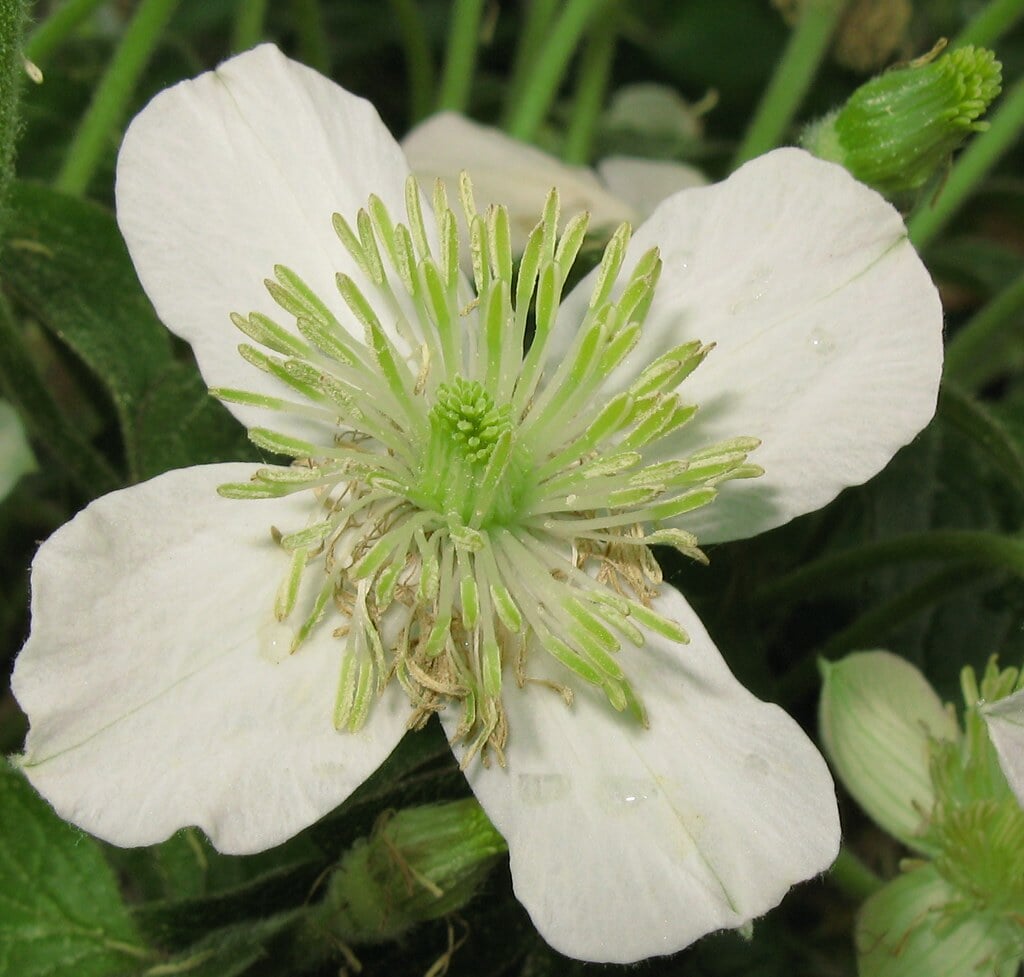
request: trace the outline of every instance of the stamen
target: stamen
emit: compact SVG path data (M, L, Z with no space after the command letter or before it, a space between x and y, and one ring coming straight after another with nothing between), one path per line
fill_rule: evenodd
M713 499L721 482L761 473L746 457L759 443L745 436L711 446L686 458L645 464L645 456L691 418L697 409L678 398L676 388L713 349L696 341L683 343L636 370L631 386L609 397L601 392L637 345L662 267L656 248L646 252L623 277L630 227L620 226L605 248L586 313L566 354L555 360L551 350L565 285L587 237L588 216L576 215L559 231L560 195L552 189L516 269L508 210L500 205L478 213L470 179L460 176L459 201L467 223L475 296L460 271L458 226L441 183L433 189L433 218L414 179L406 183L404 224L375 196L353 221L333 214L333 228L351 264L336 274L337 294L322 300L295 271L279 264L265 284L275 303L295 321L291 329L257 311L231 320L250 341L238 347L242 356L301 400L221 387L212 392L225 401L296 416L322 436L253 428L249 437L260 447L295 459L291 467L260 467L249 482L220 486L230 498L272 498L311 490L311 514L307 525L273 533L287 560L273 606L278 621L297 621L293 651L331 614L339 641L339 676L333 719L338 729L359 730L385 684L395 678L409 696L413 729L453 701L462 709L454 734L466 742L462 762L502 760L509 732L502 700L505 668L525 687L531 654L548 654L567 670L566 683L545 682L571 702L574 678L600 688L612 708L648 722L619 654L624 643L641 648L652 633L683 644L686 631L651 608L662 577L648 547L666 544L702 563L707 561L694 536L670 522Z

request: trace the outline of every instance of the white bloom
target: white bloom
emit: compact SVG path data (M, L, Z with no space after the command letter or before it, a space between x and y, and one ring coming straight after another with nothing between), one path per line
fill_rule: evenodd
M697 168L677 162L618 156L609 157L598 163L597 174L584 167L570 165L497 129L482 125L453 112L442 112L425 120L407 134L401 144L410 167L428 193L437 178L444 180L451 194L456 190L460 172L468 170L473 178L474 190L482 211L492 204L503 204L510 212L513 250L520 252L542 212L546 198L552 186L558 186L563 209L568 213L589 212L591 228L610 230L623 221L635 222L647 218L661 200L680 190L706 184L706 180Z
M646 530L648 543L666 540L697 554L681 525L699 524L707 540L731 540L778 525L874 475L932 416L939 378L941 317L937 296L893 208L837 168L793 149L768 154L719 185L672 196L634 236L557 307L559 285L585 223L570 220L555 261L552 213L538 232L538 356L519 364L523 311L513 309L504 211L472 222L495 260L478 264L480 303L458 271L450 212L420 224L406 160L370 105L265 46L159 95L130 127L118 163L117 214L142 282L164 322L192 344L202 373L246 425L274 428L253 438L317 458L310 469L225 464L176 471L96 501L44 544L33 567L33 631L15 666L14 691L32 721L22 767L62 816L119 845L150 844L194 823L224 852L253 852L279 843L338 805L391 752L409 723L449 701L442 718L461 758L477 750L507 763L469 761L466 772L480 803L508 841L515 890L548 942L586 960L628 961L677 950L713 929L740 926L778 903L790 885L824 870L837 852L839 828L832 782L820 755L792 719L739 686L681 594L657 583L656 567L628 528L711 497L716 480L755 473L744 457L758 435L765 476L727 484L714 504ZM410 286L409 251L435 299L414 301L387 256L379 267L370 252L391 239ZM683 388L702 408L688 425L674 384L708 352L698 341L718 343ZM464 422L484 442L478 457L448 439ZM272 495L308 475L319 489L257 500L217 495ZM595 456L586 440L596 419L614 434ZM715 461L649 467L660 458L691 459L712 444ZM528 634L525 685L516 680L517 636ZM572 557L620 589L622 596L573 569ZM229 314L254 340L241 358ZM388 229L411 206L413 235ZM656 445L657 457L631 455L625 442ZM374 193L373 217L355 218ZM272 414L258 406L303 401ZM289 655L297 627L306 639Z
M979 710L987 725L990 737L997 753L1001 767L1011 788L1020 802L1024 806L1024 688L1005 697L981 706Z

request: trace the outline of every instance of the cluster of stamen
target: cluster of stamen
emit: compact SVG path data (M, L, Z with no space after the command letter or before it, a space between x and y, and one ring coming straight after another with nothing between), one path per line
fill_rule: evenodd
M384 685L396 678L411 698L413 727L455 700L463 709L456 735L467 740L464 763L479 751L502 760L507 731L502 702L502 681L528 682L529 656L543 650L564 666L567 682L556 688L570 701L572 675L601 688L612 706L646 722L644 709L616 658L623 640L641 646L648 630L685 643L684 629L651 609L661 575L648 547L663 543L703 561L694 536L667 523L713 499L720 481L760 474L745 458L758 441L740 437L674 461L644 462L651 447L678 430L697 410L679 399L675 390L711 349L694 340L667 350L637 374L631 386L609 396L606 382L637 343L662 265L657 250L646 252L620 282L630 231L622 225L605 248L585 315L566 354L555 362L550 347L564 286L586 236L587 216L576 216L558 234L558 195L554 190L517 266L514 262L506 208L477 213L468 177L459 183L475 290L461 273L458 225L440 182L433 197L435 222L428 225L414 179L406 185L407 224L395 223L375 196L352 225L336 214L333 227L359 272L336 275L344 309L341 319L292 270L278 265L267 287L276 304L295 321L294 331L257 312L231 319L255 343L239 346L243 357L301 397L298 401L225 388L213 391L220 399L292 414L323 430L315 442L260 427L249 432L256 445L295 459L291 466L260 468L249 482L221 486L223 496L266 499L309 489L314 500L306 527L274 534L290 561L273 609L280 622L295 622L292 652L331 614L343 643L334 720L338 728L359 729Z

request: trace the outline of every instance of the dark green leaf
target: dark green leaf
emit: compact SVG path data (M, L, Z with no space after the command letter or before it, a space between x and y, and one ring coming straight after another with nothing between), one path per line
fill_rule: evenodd
M139 402L133 419L132 434L137 447L137 478L144 479L174 468L231 460L256 460L257 456L243 429L219 402L211 397L197 372L184 364L170 363Z
M0 973L20 977L110 977L136 972L153 954L142 943L124 904L113 875L96 842L59 819L22 776L5 761L0 761L0 808L3 812L3 831L0 835Z
M36 185L16 182L12 186L8 232L0 258L7 288L18 304L59 340L68 346L99 380L111 398L121 426L132 474L138 470L133 433L134 415L142 396L171 363L172 348L169 334L157 318L140 287L112 214L103 207Z

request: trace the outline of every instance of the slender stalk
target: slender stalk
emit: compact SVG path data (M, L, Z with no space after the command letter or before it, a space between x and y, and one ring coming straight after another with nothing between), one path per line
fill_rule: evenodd
M967 389L977 390L1006 367L1005 352L1011 344L1020 344L1024 325L1021 314L1024 309L1024 273L984 306L955 334L946 347L944 375Z
M267 0L236 0L231 37L231 50L237 54L257 46L264 37Z
M396 20L405 56L410 102L410 122L415 123L426 117L431 111L435 80L435 72L426 30L420 10L415 0L389 0L390 7Z
M438 109L463 112L467 106L476 62L484 0L456 0L453 4L445 59L438 97Z
M760 603L788 601L804 597L810 593L839 585L846 579L889 565L920 561L960 561L1009 571L1024 578L1024 539L992 532L951 530L909 534L860 546L816 560L764 587L756 596Z
M945 226L986 175L1015 141L1024 125L1024 79L1021 79L1005 94L999 107L990 118L990 128L975 137L951 168L948 176L934 201L925 201L910 218L908 226L911 241L919 249L926 247Z
M319 0L292 0L292 12L297 33L301 60L321 73L329 76L331 72L331 58Z
M950 49L971 44L985 47L990 46L1012 27L1024 13L1024 0L990 0L989 4L977 13L959 34L951 42Z
M734 168L776 147L784 137L828 50L830 42L845 5L844 0L806 0L802 6L799 20L792 33L767 89L750 124L733 161Z
M603 105L614 59L620 18L620 7L610 6L606 16L596 19L591 27L580 62L573 110L563 150L563 157L570 163L587 163L591 155L594 135Z
M527 79L530 74L538 52L545 38L548 34L558 8L558 0L525 0L525 20L519 33L515 57L507 90L503 123L506 128L514 106L519 102Z
M43 21L37 25L27 38L24 49L25 56L34 63L43 64L54 50L75 31L75 29L99 7L103 0L66 0Z
M83 195L104 152L111 143L113 133L119 126L140 77L179 0L141 0L75 134L55 183L56 189L74 195Z
M87 500L122 486L123 480L100 454L80 436L77 429L64 415L51 395L25 347L22 335L4 295L0 292L0 387L19 411L27 432L33 440L67 475Z
M568 0L554 21L536 57L517 102L511 105L506 127L513 137L526 141L531 140L550 109L574 52L583 34L595 16L616 0Z
M859 857L852 853L847 846L842 845L836 859L828 873L828 880L846 895L857 902L863 901L883 887L884 881L865 864Z

